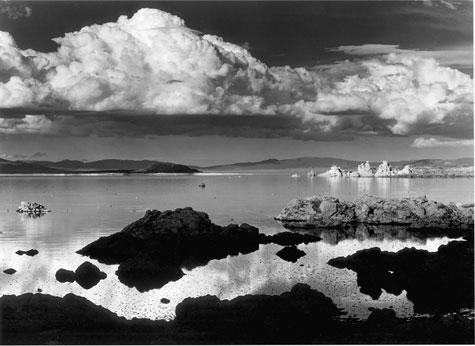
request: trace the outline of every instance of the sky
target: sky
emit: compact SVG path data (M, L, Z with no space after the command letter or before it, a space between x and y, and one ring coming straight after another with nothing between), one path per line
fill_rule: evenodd
M456 158L473 156L473 10L471 1L438 0L378 1L174 1L0 1L0 158L27 160L57 160L66 159L93 160L106 158L151 159L194 165L207 165L278 158L325 156L361 160L394 160L429 158Z

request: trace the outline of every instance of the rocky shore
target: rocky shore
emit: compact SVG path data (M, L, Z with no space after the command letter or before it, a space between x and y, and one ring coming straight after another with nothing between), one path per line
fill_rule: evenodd
M377 225L401 225L411 229L420 229L425 228L435 230L442 230L473 229L474 221L473 217L474 211L473 205L457 205L453 203L445 204L430 200L425 197L396 199L384 198L365 195L353 201L345 201L334 197L316 196L291 200L276 218L287 228L299 228L344 227L358 224Z
M474 342L473 312L462 310L455 314L445 314L408 319L398 319L392 309L374 310L366 321L358 321L350 319L341 319L341 313L332 301L321 293L305 284L297 284L291 290L278 296L246 295L228 301L212 296L186 299L176 307L176 319L170 322L139 319L127 320L78 296L69 293L63 298L42 294L25 294L18 296L4 296L0 298L0 343L5 344L311 344L411 344L418 343L441 344L469 344Z

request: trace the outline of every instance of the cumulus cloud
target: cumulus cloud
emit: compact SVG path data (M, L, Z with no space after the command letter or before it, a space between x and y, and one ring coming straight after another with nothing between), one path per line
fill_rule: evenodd
M21 18L30 17L32 14L32 9L30 6L20 3L15 3L11 1L6 0L2 0L1 2L0 0L0 15L5 15L10 19L16 20L17 19Z
M58 51L47 53L19 49L10 34L0 31L0 109L22 108L40 110L25 117L0 117L0 134L29 133L70 133L78 136L89 131L91 120L81 126L78 114L72 116L67 112L109 112L106 123L103 117L97 120L102 135L122 134L118 127L131 117L112 116L113 111L134 113L142 123L167 128L173 133L172 123L192 134L223 131L224 135L263 136L290 136L316 139L349 137L356 134L373 134L396 135L423 134L425 128L471 121L473 108L473 79L458 70L444 66L428 55L412 54L395 46L386 47L389 52L346 62L333 66L311 68L270 67L253 57L247 49L212 35L205 35L186 27L183 19L155 9L142 9L130 18L122 16L115 22L89 26L55 39ZM260 117L267 117L268 130L254 130L251 122L259 123ZM134 125L138 132L165 134L162 128L146 129ZM228 129L226 121L243 123L242 131ZM185 126L169 117L187 115ZM58 111L59 116L45 115L48 109ZM291 128L280 129L283 118ZM269 125L274 120L278 126Z
M53 122L44 115L26 115L22 118L0 118L0 134L50 134L55 132Z
M328 51L342 52L349 55L361 56L380 55L386 55L391 53L403 55L415 56L423 58L434 58L441 64L447 66L457 66L467 68L471 68L473 65L473 46L464 46L447 49L431 51L423 50L412 50L399 48L399 45L373 44L365 44L363 45L351 45L341 46L334 48L329 48Z
M411 146L417 148L426 148L449 147L474 146L474 140L441 140L434 138L425 138L421 137L415 139Z

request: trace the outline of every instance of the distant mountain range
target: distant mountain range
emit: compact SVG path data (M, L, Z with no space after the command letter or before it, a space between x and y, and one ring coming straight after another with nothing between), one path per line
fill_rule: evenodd
M330 157L302 157L300 158L279 160L277 159L271 159L255 162L246 162L222 165L203 167L199 167L200 170L209 171L229 171L254 170L296 169L303 168L309 169L328 168L334 165L338 166L345 170L350 169L356 170L357 166L364 161L360 161L348 160ZM393 167L401 167L408 164L415 167L462 167L473 166L474 162L474 158L446 159L448 160L438 159L408 160L404 161L390 162ZM375 168L382 162L370 161L370 164Z
M197 167L181 165L172 163L149 160L131 160L109 159L87 162L72 160L65 160L56 162L48 161L11 161L0 158L0 174L28 174L39 173L50 174L73 173L188 173L197 173L201 171L225 171L267 170L288 169L316 169L323 168L327 169L334 164L346 170L351 169L355 170L362 161L358 161L327 157L302 157L293 159L271 159L255 162L245 162L204 167ZM414 167L429 168L469 167L474 165L474 158L461 158L459 159L427 159L390 162L393 167L401 167L408 164ZM370 162L373 167L377 167L381 162Z
M72 160L65 160L56 162L48 161L12 161L0 159L0 174L28 174L41 173L50 174L73 173L197 173L201 171L184 165L173 164L175 163L144 160L139 161L131 160L109 159L89 162L85 162Z

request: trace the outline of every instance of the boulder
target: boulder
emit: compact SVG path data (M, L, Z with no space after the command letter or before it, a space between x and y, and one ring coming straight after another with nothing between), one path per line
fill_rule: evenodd
M75 272L75 279L78 284L85 289L89 289L95 286L101 280L106 278L108 276L104 272L100 271L98 267L91 263L86 261L77 268Z
M295 263L299 258L305 256L306 254L305 252L299 249L294 245L290 246L288 246L277 252L276 255L286 261Z
M31 257L36 255L40 252L39 251L35 249L31 249L26 251L20 250L16 251L16 254L20 255L24 255L24 254L28 256L32 256Z
M14 270L16 269L10 268L2 271L5 272L3 273L10 275L12 275L18 271Z
M349 226L359 223L373 225L402 225L412 228L455 229L459 228L466 229L473 228L474 221L473 216L474 208L470 206L459 206L453 203L445 204L429 200L425 197L394 199L364 195L354 201L346 201L331 197L323 196L315 196L291 201L279 214L276 219L282 222L285 227L292 228L339 227Z
M69 282L74 282L76 278L76 276L75 272L61 268L61 269L58 270L55 275L56 280L62 283Z

